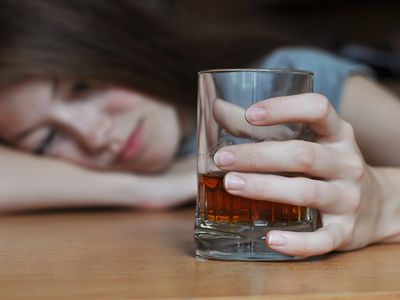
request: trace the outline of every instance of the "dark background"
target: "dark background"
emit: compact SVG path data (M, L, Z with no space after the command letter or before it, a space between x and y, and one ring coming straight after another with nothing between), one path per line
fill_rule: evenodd
M388 46L399 47L400 20L400 1L376 0L145 0L137 3L150 13L169 20L181 34L188 35L205 42L223 39L226 43L240 38L253 41L253 40L268 39L264 42L276 43L281 42L288 43L305 42L320 45L325 45L333 38L339 38L344 40L381 46Z
M378 0L189 0L147 0L136 2L142 9L173 29L175 34L191 41L192 46L197 50L193 55L200 59L213 63L220 61L220 67L246 67L251 60L264 55L277 47L286 46L312 46L322 48L370 65L377 71L378 78L394 88L398 87L400 72L400 1Z

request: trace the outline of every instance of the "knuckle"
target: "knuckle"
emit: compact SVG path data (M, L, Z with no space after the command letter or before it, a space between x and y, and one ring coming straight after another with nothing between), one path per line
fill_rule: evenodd
M340 228L336 227L339 225L335 225L335 230L332 230L332 228L325 228L323 231L323 235L319 238L322 238L320 240L323 245L324 251L327 252L337 249L340 244L342 243L343 237L343 236L340 231L341 231ZM333 225L332 223L331 226Z
M347 165L347 173L353 178L358 181L362 179L364 177L366 170L362 158L358 156L353 156L349 161Z
M356 212L360 209L361 203L361 192L360 188L355 188L348 192L347 199L348 208L350 212Z
M355 139L355 135L353 126L349 123L343 120L341 122L342 131L346 137L353 139Z
M310 243L306 240L305 239L300 247L299 247L297 255L302 257L306 257L311 255Z
M268 200L269 196L269 195L274 194L274 185L269 182L269 180L265 180L261 177L257 177L252 179L253 183L249 189L249 191L253 197L257 197L264 200Z
M311 180L306 178L300 178L302 179L298 179L302 187L301 200L302 201L301 205L303 206L310 207L314 207L317 201L318 201L319 193L317 184Z
M324 119L329 115L331 107L331 105L328 99L324 95L315 93L313 95L313 99L317 115L317 119Z
M295 156L294 158L295 162L299 167L301 171L308 171L312 169L314 165L315 159L315 149L308 143L298 143L297 148L296 146Z
M248 164L251 169L255 169L255 170L259 169L262 164L262 156L261 152L256 151L252 151L247 153Z
M354 245L353 244L354 239L353 239L355 231L355 223L353 222L348 222L345 227L346 228L342 228L341 232L342 238L341 243L339 244L337 248L340 250L350 250L352 249Z
M331 234L327 235L325 248L329 251L333 250L337 248L338 240L339 239L335 236L336 235Z
M296 255L303 257L307 257L312 255L319 254L319 247L316 247L316 241L311 240L306 238L307 239L304 239L300 242L299 240L297 251L296 250ZM324 245L324 247L325 249L326 245Z

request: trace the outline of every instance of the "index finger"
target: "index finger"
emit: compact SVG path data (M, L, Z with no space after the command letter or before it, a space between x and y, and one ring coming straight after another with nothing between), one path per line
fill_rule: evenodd
M235 137L248 138L258 141L262 141L267 140L271 141L278 140L285 140L294 139L299 133L286 124L280 124L269 126L254 126L247 121L245 115L246 109L242 107L226 101L216 98L213 104L213 115L215 120L221 128L225 129L228 133Z
M321 137L332 139L336 139L340 137L342 130L342 121L326 97L322 95L314 93L305 93L296 95L272 98L258 102L250 107L246 112L246 118L250 124L260 126L271 125L294 122L305 123L309 125L313 132Z

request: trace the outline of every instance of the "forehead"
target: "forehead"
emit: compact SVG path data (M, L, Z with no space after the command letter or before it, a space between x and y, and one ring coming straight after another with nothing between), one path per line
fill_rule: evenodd
M39 122L46 115L52 96L52 81L49 79L27 79L23 81L5 86L0 86L0 137L7 138Z

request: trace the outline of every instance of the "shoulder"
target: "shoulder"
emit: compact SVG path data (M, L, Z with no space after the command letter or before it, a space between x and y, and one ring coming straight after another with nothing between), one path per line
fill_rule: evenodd
M259 64L272 67L276 66L297 67L295 68L304 67L308 70L313 69L318 69L322 67L336 68L341 67L350 68L357 68L364 71L369 71L366 66L336 55L330 52L315 48L301 47L288 47L284 48L279 48L263 58L259 63Z
M362 74L368 76L372 76L373 72L369 67L336 55L326 51L314 48L298 47L292 47L290 48L279 48L263 58L258 62L257 67L266 68L285 68L305 70L310 71L314 73L314 91L323 94L328 97L337 110L340 104L342 89L348 76L355 74Z

